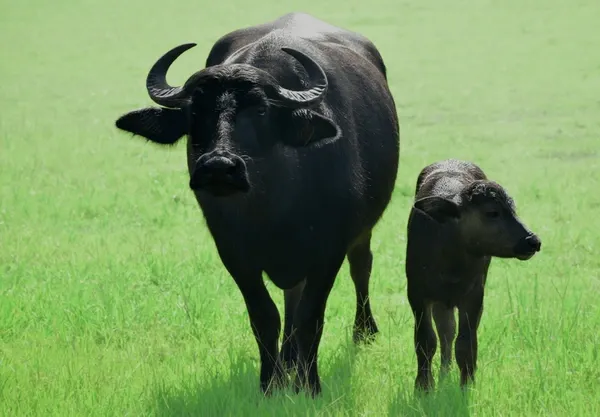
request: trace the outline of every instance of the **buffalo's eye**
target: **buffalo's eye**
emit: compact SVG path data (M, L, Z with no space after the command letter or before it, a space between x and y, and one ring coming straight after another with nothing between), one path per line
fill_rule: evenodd
M257 109L257 114L260 116L264 116L266 114L267 110L266 106L259 106Z
M499 217L500 213L499 212L495 210L490 210L492 211L486 211L485 214L487 218L495 218Z

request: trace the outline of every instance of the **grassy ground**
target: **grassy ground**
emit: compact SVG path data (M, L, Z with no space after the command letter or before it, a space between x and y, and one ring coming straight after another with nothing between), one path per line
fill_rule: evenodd
M600 415L599 306L600 276L600 70L599 3L593 0L507 1L303 1L301 6L286 2L180 1L171 6L159 1L33 1L1 3L0 28L3 44L0 68L0 410L1 416L274 415L590 416ZM157 57L175 44L195 41L200 45L177 61L168 79L177 84L202 64L212 42L230 29L271 19L290 10L302 10L365 34L377 44L385 59L401 119L402 145L401 166L394 198L374 237L375 259L372 298L381 333L374 345L356 350L350 341L355 298L346 263L329 300L320 360L324 395L315 401L286 393L265 401L258 392L258 356L241 295L222 266L187 185L183 145L167 151L117 132L113 121L126 110L150 103L144 88L146 72ZM511 192L524 221L543 238L543 251L530 262L493 261L481 331L478 383L464 400L458 391L456 374L427 400L416 400L412 393L416 365L412 344L412 316L406 300L404 271L405 227L417 173L425 164L447 157L472 159ZM269 284L281 309L282 294Z

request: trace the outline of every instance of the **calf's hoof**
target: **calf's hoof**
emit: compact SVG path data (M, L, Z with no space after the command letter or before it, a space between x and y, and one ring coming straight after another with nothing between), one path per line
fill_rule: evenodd
M430 392L435 388L435 384L431 373L426 374L420 374L416 377L415 382L415 392L428 394Z
M373 342L375 338L379 331L375 321L372 317L362 320L357 320L354 326L353 333L353 342L356 344L366 343L367 344Z
M463 393L467 391L469 387L475 385L475 380L474 375L467 375L461 374L460 383L460 387L463 392Z
M278 366L277 370L271 378L265 380L261 380L260 385L261 390L264 395L268 397L272 395L275 391L283 389L288 385L288 379L286 375L280 366Z

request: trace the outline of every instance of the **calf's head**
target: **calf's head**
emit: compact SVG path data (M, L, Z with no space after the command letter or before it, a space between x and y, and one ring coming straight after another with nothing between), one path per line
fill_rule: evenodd
M182 87L171 87L166 80L166 73L176 58L196 44L184 44L170 50L153 65L148 74L146 84L150 98L162 107L149 107L128 112L115 121L118 128L144 137L153 142L165 145L173 145L184 135L188 135L188 161L190 168L190 187L195 190L202 190L216 197L248 192L251 188L252 179L248 165L261 160L277 143L294 147L308 146L335 140L341 135L337 123L314 109L323 101L328 88L327 76L315 61L300 51L288 48L281 48L302 66L308 78L308 87L302 91L293 91L281 86L268 72L247 64L227 64L208 67L193 74ZM284 65L280 61L272 65Z
M514 202L500 185L491 181L480 180L470 184L453 200L439 196L431 196L417 200L414 204L415 209L425 213L436 221L444 224L455 229L461 241L456 243L466 245L468 250L479 255L493 256L505 258L517 258L521 260L527 260L534 256L541 248L541 240L524 225L516 214Z

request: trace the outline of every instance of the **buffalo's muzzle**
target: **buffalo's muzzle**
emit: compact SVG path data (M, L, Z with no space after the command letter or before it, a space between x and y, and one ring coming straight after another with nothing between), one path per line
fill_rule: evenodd
M527 260L534 256L536 252L540 252L542 242L535 234L531 234L526 237L520 240L515 247L514 250L517 258L521 260Z
M247 171L245 162L239 157L233 154L212 152L212 153L202 155L197 161L190 180L190 188L194 190L201 190L206 191L216 196L224 196L233 194L239 192L247 192L250 188Z

